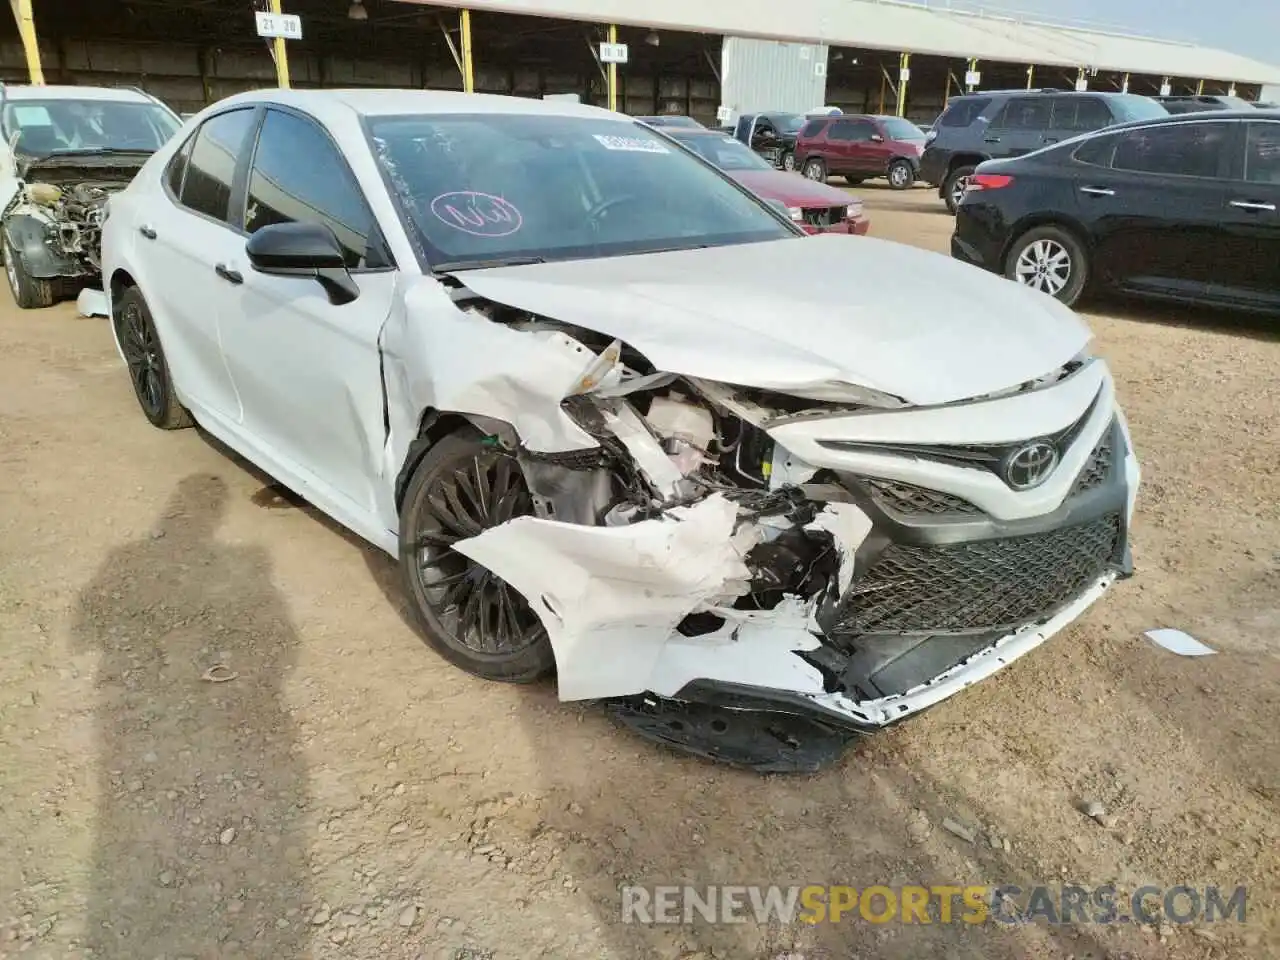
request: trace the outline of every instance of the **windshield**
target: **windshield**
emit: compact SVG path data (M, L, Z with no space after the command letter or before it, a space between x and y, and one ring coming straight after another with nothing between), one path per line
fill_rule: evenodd
M728 180L642 125L605 119L538 115L451 115L373 117L369 122L374 151L429 262L436 266L525 259L552 260L596 257L780 239L795 234L762 204Z
M1148 120L1168 115L1169 111L1162 104L1151 98L1145 96L1126 94L1120 94L1113 97L1111 102L1116 109L1119 120Z
M925 132L913 123L904 119L896 117L882 118L880 122L888 138L897 141L924 141L926 137Z
M768 118L782 134L791 134L798 133L806 121L805 117L797 115L781 114L769 115Z
M758 170L775 171L774 165L766 161L735 138L727 136L709 135L687 135L675 130L669 134L680 143L698 154L715 166L725 171Z
M17 136L15 151L31 156L44 156L61 152L127 150L153 152L159 149L179 127L179 121L159 104L118 101L55 99L25 99L4 104L3 126L6 142Z

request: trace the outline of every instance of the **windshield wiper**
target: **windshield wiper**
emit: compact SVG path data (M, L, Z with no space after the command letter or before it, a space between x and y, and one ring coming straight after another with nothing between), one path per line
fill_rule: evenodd
M460 272L468 270L539 264L546 262L544 258L533 256L524 257L496 258L483 260L466 260L444 261L431 264L432 272Z

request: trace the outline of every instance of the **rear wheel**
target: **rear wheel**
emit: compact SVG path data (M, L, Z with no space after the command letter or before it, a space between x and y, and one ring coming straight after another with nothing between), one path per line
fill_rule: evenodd
M902 190L910 188L914 181L914 170L906 160L898 160L889 165L887 172L887 178L891 187L896 190Z
M975 171L975 166L962 166L956 168L948 175L943 187L943 197L949 211L954 214L965 192L969 180Z
M825 182L827 178L827 173L824 161L819 158L810 158L805 163L802 172L804 177L819 182Z
M138 288L130 287L123 292L117 309L115 322L117 338L126 362L137 399L146 417L155 426L168 431L192 426L192 417L178 400L165 356L148 307Z
M3 244L3 255L7 279L15 302L21 309L33 309L51 306L55 301L57 291L53 280L33 277L28 271L19 253L13 247L6 237Z
M400 563L413 616L427 644L452 663L481 678L511 682L533 682L554 668L554 654L545 628L522 595L483 566L453 549L454 544L517 517L533 513L533 504L520 466L508 451L486 444L475 430L448 435L428 451L414 473L407 490L401 516Z
M1085 287L1088 276L1087 256L1082 246L1070 232L1055 226L1045 226L1032 229L1020 236L1011 247L1005 265L1005 274L1007 278L1052 296L1070 307L1078 300Z

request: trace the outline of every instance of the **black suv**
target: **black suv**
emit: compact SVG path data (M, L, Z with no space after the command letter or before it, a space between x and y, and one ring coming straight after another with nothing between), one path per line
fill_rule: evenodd
M1019 156L1083 133L1131 120L1145 120L1168 114L1165 108L1149 97L1118 93L1032 89L974 93L953 98L928 135L930 140L920 160L919 178L936 187L953 214L975 167L985 160Z

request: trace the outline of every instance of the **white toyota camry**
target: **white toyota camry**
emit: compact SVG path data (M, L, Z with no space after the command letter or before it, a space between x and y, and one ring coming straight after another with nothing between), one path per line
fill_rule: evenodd
M936 254L864 237L804 235L789 219L659 132L607 111L572 104L425 91L266 91L235 96L199 113L109 205L103 266L118 344L145 416L166 430L197 423L361 537L396 557L425 641L459 667L492 680L530 681L555 671L562 700L606 699L635 730L710 756L771 769L811 763L808 742L870 731L919 712L1026 654L1077 617L1131 567L1127 543L1139 470L1106 363L1088 353L1089 329L1056 300Z

